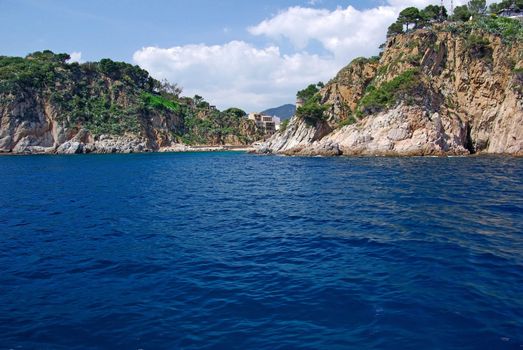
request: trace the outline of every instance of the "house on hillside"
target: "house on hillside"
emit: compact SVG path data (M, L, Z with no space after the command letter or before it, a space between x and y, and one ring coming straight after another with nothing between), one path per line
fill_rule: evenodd
M257 113L250 113L248 117L249 120L253 120L259 128L263 129L266 135L271 135L275 133L279 129L281 121L279 117L273 116L268 116Z
M502 10L497 13L498 17L499 16L510 18L523 20L523 12L514 2L510 7Z

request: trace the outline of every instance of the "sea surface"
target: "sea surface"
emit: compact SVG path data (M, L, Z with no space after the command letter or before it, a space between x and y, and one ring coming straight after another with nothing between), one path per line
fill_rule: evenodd
M504 157L434 158L302 158L258 156L238 153L161 154L0 157L0 349L523 349L523 159Z

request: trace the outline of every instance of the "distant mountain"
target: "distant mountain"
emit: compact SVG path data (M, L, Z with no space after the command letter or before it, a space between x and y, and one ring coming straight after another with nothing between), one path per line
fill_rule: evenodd
M296 110L296 106L292 104L287 104L274 108L268 109L262 112L261 113L261 114L280 117L279 118L282 120L290 119L295 114Z

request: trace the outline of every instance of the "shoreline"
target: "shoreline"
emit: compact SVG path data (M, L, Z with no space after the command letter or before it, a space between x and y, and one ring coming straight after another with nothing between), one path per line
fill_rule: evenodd
M458 155L454 154L407 154L403 155L399 154L353 154L329 155L308 155L296 154L274 153L258 153L254 147L240 146L188 146L184 147L167 147L156 150L149 150L138 152L108 152L70 153L42 152L26 153L0 152L0 157L21 156L49 156L94 155L113 155L136 154L151 154L174 153L207 153L230 152L246 153L259 156L299 158L471 158L486 157L523 158L523 154L495 153L479 153Z
M112 152L93 152L71 153L56 152L56 150L53 150L41 152L0 152L0 156L54 156L70 155L109 154L136 154L159 153L195 153L218 152L237 152L254 153L255 149L251 146L236 146L228 145L218 146L202 145L196 146L178 145L173 147L163 147L157 150L149 150L125 152L118 151Z
M175 153L198 152L220 152L227 151L250 152L256 150L251 146L234 146L228 145L212 146L206 145L194 146L180 145L182 146L167 147L163 147L156 151L148 152L146 153Z

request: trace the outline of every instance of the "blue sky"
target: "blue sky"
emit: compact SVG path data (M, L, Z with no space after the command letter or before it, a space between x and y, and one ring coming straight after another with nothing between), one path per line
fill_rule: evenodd
M98 60L105 57L137 64L150 71L153 76L179 83L187 95L200 94L222 109L234 105L250 111L255 111L293 101L296 91L308 83L332 78L335 73L354 57L375 54L380 43L384 41L386 28L402 8L409 5L423 6L429 3L440 3L436 0L376 0L354 1L314 0L301 1L283 0L267 0L262 2L231 0L223 1L201 0L184 1L166 0L91 0L85 1L67 0L0 0L0 54L22 56L37 50L50 49L56 52L75 53L74 57L81 61Z
M190 1L162 0L85 0L0 0L0 32L10 34L0 36L0 50L3 55L25 55L36 50L49 49L58 52L67 52L78 51L83 53L83 58L87 60L97 60L108 56L116 60L131 61L133 53L138 49L145 46L154 46L167 47L197 43L220 44L235 39L256 41L262 45L264 40L254 38L247 32L246 28L292 6L312 6L306 1L278 0L253 1L241 0L194 0ZM379 1L339 1L325 0L313 6L333 9L351 4L359 8L375 6Z

